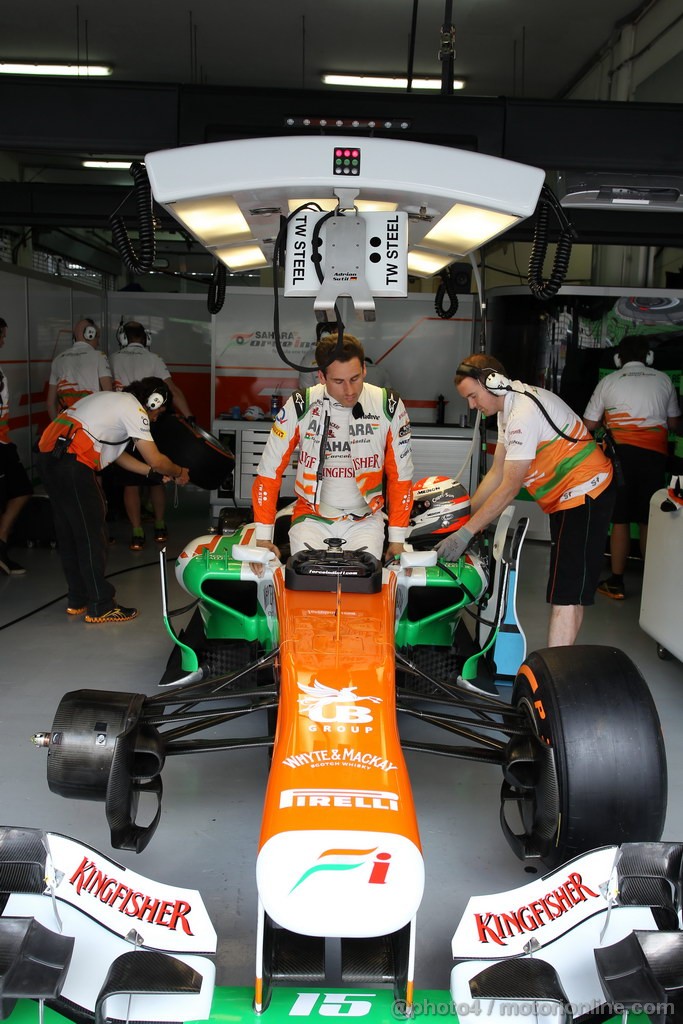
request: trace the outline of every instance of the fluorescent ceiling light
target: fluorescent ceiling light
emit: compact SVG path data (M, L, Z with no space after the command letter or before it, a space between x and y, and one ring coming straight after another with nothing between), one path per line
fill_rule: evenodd
M261 249L257 244L253 244L229 248L219 248L213 250L213 254L233 271L258 269L267 266L268 262Z
M103 77L110 76L113 70L112 66L106 66L86 64L42 64L23 62L21 63L0 63L0 73L18 75L49 76L94 77Z
M232 197L224 195L197 201L182 201L174 204L174 213L204 245L209 246L234 242L252 240L252 232L238 205Z
M454 260L452 254L444 255L417 249L413 249L408 251L407 260L407 265L408 273L414 276L426 278L431 277L446 267Z
M83 160L81 165L85 168L94 169L114 169L129 170L132 161L102 160Z
M467 205L463 203L456 203L423 238L424 243L432 248L457 255L464 255L484 244L513 225L517 221L517 217Z
M336 210L339 205L339 200L336 198L311 198L307 199L288 199L288 208L290 213L294 212L298 208L306 204L317 204L323 211L328 212ZM386 202L355 199L354 204L358 212L394 212L398 207L398 203L394 202Z
M324 84L330 85L351 86L367 88L396 89L408 89L408 77L394 76L336 74L326 73L321 76ZM438 90L442 88L442 82L440 78L413 77L411 87L415 89ZM453 79L453 87L456 91L465 88L465 79Z

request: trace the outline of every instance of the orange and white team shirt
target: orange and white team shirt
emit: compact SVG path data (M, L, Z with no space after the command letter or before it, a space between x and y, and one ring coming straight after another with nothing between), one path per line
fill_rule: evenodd
M564 401L549 391L513 381L513 391L506 394L504 408L498 415L498 442L505 447L506 460L523 461L532 460L524 485L543 510L549 513L565 510L583 504L587 496L595 498L607 488L613 476L612 464L595 442L581 420ZM550 424L530 394L534 396L543 406L555 426ZM563 438L556 427L571 439Z
M100 379L106 377L112 377L112 371L106 355L92 347L87 341L75 341L71 347L58 355L52 362L49 384L57 386L57 398L61 408L69 408L82 398L101 390Z
M412 503L412 455L410 422L402 400L394 391L365 383L359 398L360 413L356 416L332 400L322 384L294 393L286 402L273 425L260 462L252 492L257 539L271 540L282 476L294 452L299 452L295 489L299 500L293 517L311 515L331 520L348 514L361 516L377 512L384 507L384 482L386 477L389 542L403 542L407 531ZM321 467L323 439L325 445Z
M124 451L129 440L152 440L148 413L133 394L105 391L85 397L69 409L58 415L44 431L39 442L39 451L50 452L60 436L71 436L68 453L74 455L78 460L93 470L103 469L118 458Z
M668 375L652 368L639 361L630 361L618 370L603 378L599 383L589 401L584 414L586 419L600 422L603 418L616 443L638 447L667 454L668 431L667 419L677 417L679 413L678 399L672 382Z
M155 353L149 351L144 344L131 343L122 350L113 354L111 360L111 364L114 376L114 386L118 391L135 381L140 380L146 377L157 377L165 381L169 379L171 375L163 359Z

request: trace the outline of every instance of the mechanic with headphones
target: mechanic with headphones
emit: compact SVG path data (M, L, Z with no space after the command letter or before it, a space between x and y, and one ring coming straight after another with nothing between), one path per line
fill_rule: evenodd
M612 516L612 531L610 539L611 576L601 582L597 589L598 593L616 600L625 599L624 574L630 549L630 522L639 523L641 554L645 556L650 499L655 492L664 486L668 448L668 431L678 429L680 422L680 410L673 383L668 375L653 368L653 354L645 337L628 334L622 339L614 356L616 371L602 378L593 393L584 412L584 424L593 432L602 424L609 430L617 447L625 485L619 488Z
M479 352L466 358L457 368L454 380L459 395L485 416L497 414L498 438L492 465L472 497L472 516L466 525L436 546L441 558L453 562L462 555L476 534L491 524L524 487L550 517L551 555L546 599L551 606L547 646L573 645L582 623L584 606L593 604L603 558L605 543L614 500L613 469L610 459L599 448L579 418L564 401L551 392L508 379L499 360Z
M155 377L164 381L172 396L174 408L190 421L195 422L184 394L174 381L163 359L151 351L151 333L136 321L121 321L116 335L121 350L113 355L111 360L116 390L122 390L133 382L148 377ZM129 473L120 473L119 484L123 484L123 501L132 529L130 549L136 551L142 550L145 542L140 492L140 485L136 481L136 477ZM167 541L167 529L165 519L165 488L161 485L149 487L149 494L154 516L154 540L161 544Z
M102 392L85 397L63 412L45 429L39 441L39 471L52 502L59 553L68 587L67 615L83 615L88 623L124 622L137 617L137 609L119 606L115 600L115 590L105 574L108 545L105 501L95 473L114 461L152 483L161 483L173 479L182 486L189 481L189 472L160 453L150 434L150 423L157 419L170 399L170 391L162 380L152 377L136 382L125 392ZM134 440L143 463L125 451L130 438Z
M84 318L74 324L72 336L73 342L70 348L56 356L51 365L47 396L47 408L51 419L55 418L59 411L68 408L81 398L93 393L112 390L112 372L106 355L99 351L100 330L92 319Z

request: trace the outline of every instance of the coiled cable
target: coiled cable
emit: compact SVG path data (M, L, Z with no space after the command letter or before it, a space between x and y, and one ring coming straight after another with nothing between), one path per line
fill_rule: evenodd
M208 312L212 315L218 314L223 307L226 293L227 272L225 266L222 262L215 260L214 267L207 297L207 306Z
M139 161L134 161L128 169L134 181L134 190L138 214L138 227L140 250L139 255L134 249L122 217L118 212L113 213L109 219L113 240L126 267L134 273L141 274L150 272L156 255L154 220L152 206L152 194L145 165Z
M548 300L556 294L566 279L573 243L577 236L576 231L568 220L564 211L551 189L544 185L542 189L538 207L532 248L529 263L527 282L534 297L540 300ZM561 232L557 243L555 256L550 277L544 280L543 270L549 239L548 223L551 206L561 225Z
M434 303L435 311L440 318L445 319L451 319L456 313L459 306L459 301L456 288L455 276L456 272L454 265L443 269L439 274L441 281L437 289ZM449 303L448 308L444 304L444 299L447 295Z

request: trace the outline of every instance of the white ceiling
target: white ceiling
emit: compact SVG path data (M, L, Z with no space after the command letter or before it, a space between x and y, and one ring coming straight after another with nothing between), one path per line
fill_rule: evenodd
M0 6L1 60L85 61L113 64L115 80L278 88L319 88L321 71L406 73L413 11L417 10L413 74L440 77L439 47L446 0L300 0L188 0L188 4L164 0L84 0L72 5L54 0L25 0ZM455 73L467 79L466 95L547 98L561 98L585 64L609 41L616 25L649 4L628 0L452 0L452 20L456 33Z

